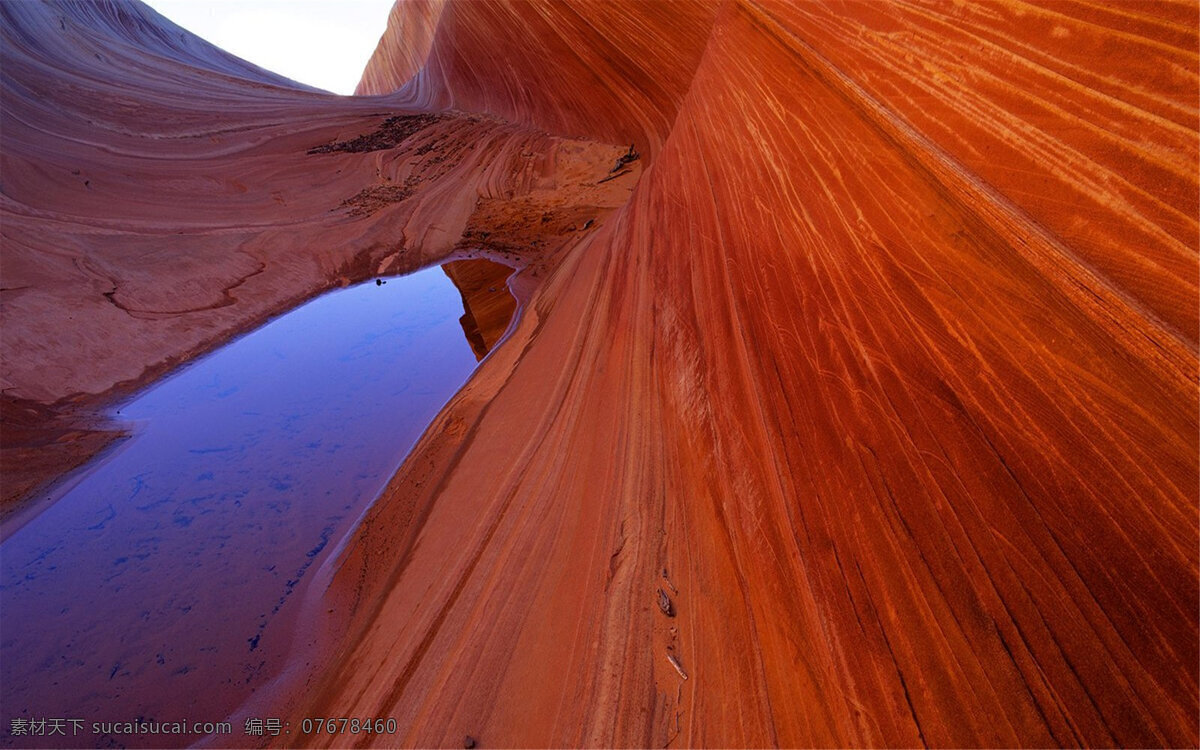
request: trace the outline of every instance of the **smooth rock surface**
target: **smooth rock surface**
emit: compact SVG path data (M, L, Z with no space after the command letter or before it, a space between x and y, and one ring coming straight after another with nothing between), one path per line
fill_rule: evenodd
M6 424L19 422L21 430L4 430L0 455L5 477L3 514L46 480L86 459L106 440L59 440L61 434L94 435L95 410L228 339L330 287L421 267L456 252L492 253L520 269L591 233L540 223L546 212L597 219L627 198L636 173L599 184L623 149L588 141L571 141L488 117L452 112L432 117L383 98L348 98L312 91L229 56L136 3L6 3L0 6L3 127L0 135L3 338L0 342L0 403ZM493 247L486 236L515 225L529 228L519 243Z
M343 278L476 247L520 262L512 287L527 304L520 322L437 419L321 579L310 630L297 639L296 679L263 699L260 715L396 717L402 735L354 738L360 744L519 746L1195 746L1200 740L1200 519L1198 515L1198 8L1191 2L629 2L452 0L398 5L359 89L380 97L336 100L245 71L136 7L4 5L4 393L42 403L144 381L245 324ZM455 107L398 148L308 155L307 148L375 133L387 116ZM643 156L629 173L603 182L631 142ZM334 735L299 740L340 746Z
M695 66L694 16L675 24L675 4L449 2L444 8L428 66L400 94L494 112L559 131L635 142L654 159L626 207L549 278L509 345L522 351L502 380L486 367L441 419L456 449L428 438L365 523L331 587L331 601L356 603L330 670L293 715L397 715L410 745L450 745L466 734L495 746L915 746L1194 745L1197 740L1197 9L1185 4L721 3ZM673 620L655 606L662 587L672 591Z

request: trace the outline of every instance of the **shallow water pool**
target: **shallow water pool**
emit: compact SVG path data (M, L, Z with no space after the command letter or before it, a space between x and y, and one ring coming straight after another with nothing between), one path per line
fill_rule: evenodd
M131 422L133 437L80 475L59 499L0 544L0 684L4 741L11 746L91 745L180 746L202 736L95 736L92 722L220 722L257 686L281 667L269 655L287 646L287 619L299 606L295 593L375 498L425 428L478 364L460 321L465 297L439 267L378 283L374 281L325 294L199 360L117 408L119 417ZM58 737L13 735L12 719L67 719Z

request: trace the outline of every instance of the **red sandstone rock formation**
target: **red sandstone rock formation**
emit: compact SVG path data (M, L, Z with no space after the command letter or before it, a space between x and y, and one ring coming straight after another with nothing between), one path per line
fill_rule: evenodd
M636 142L640 152L654 153L665 139L705 48L719 2L708 0L680 2L599 2L584 0L557 0L546 2L443 2L436 16L437 26L424 66L404 90L404 98L415 106L484 112L554 132L601 139L613 143ZM415 34L404 31L433 20L429 5L398 2L386 32L361 81L358 93L388 94L413 77L409 64L390 71L387 64Z
M412 744L452 744L466 734L497 745L918 745L1193 744L1197 741L1196 8L846 3L724 3L714 19L691 17L672 34L676 4L449 3L426 70L405 91L422 100L487 110L554 130L650 144L656 158L622 213L550 278L510 345L523 347L514 368L487 367L438 425L462 441L452 458L432 434L414 460L376 507L334 582L330 596L356 602L350 632L305 712L398 715ZM694 26L704 23L704 51L696 69ZM667 619L654 604L661 588L677 615Z
M356 89L356 95L365 95L389 93L397 89L418 73L425 65L445 0L410 0L394 5L389 15L384 37L388 41L378 45Z
M2 346L4 513L34 486L87 458L106 441L95 438L93 409L324 289L379 274L409 271L457 252L494 250L519 267L595 230L566 232L567 221L541 222L543 214L571 218L579 227L625 200L635 173L600 184L622 148L564 139L473 114L424 115L379 98L344 98L306 89L230 56L177 28L141 4L0 5L0 29L3 33L2 231L4 333ZM523 227L522 245L463 241L466 232L510 231Z
M515 282L527 301L521 321L427 433L314 592L309 671L287 697L293 727L304 716L395 716L402 735L355 738L382 745L566 746L1065 745L1196 746L1198 689L1197 8L1191 3L990 3L978 5L858 2L611 3L449 0L442 6L399 4L360 88L390 99L339 100L230 75L206 57L145 66L146 55L178 32L128 41L115 33L52 45L59 12L4 5L4 287L18 268L24 296L5 303L6 388L41 401L135 377L165 349L181 356L334 280L358 252L384 264L397 232L425 259L485 243L539 263ZM338 202L421 173L417 145L360 154L304 155L305 147L370 132L396 106L464 109L421 144L472 153L395 207L374 211L378 189L340 212ZM606 216L597 209L604 165L632 141L650 164L621 208ZM111 308L149 309L178 297L214 307L210 323L152 322ZM96 343L78 354L51 337L65 309L86 310ZM601 217L592 234L568 243L535 234L548 210L556 227L589 209ZM533 130L623 144L614 149L569 144ZM396 51L437 23L426 55ZM118 29L166 27L127 9ZM545 183L575 181L568 200Z

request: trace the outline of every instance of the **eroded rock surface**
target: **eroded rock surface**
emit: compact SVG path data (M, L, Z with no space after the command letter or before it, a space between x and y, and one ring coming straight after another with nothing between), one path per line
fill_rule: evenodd
M597 218L625 200L636 175L601 184L621 147L558 137L486 116L416 111L386 100L337 97L306 89L230 57L137 4L8 4L0 9L3 35L3 290L2 382L6 413L29 401L47 408L4 433L5 511L31 488L80 461L103 443L55 438L65 415L86 413L325 289L383 273L402 273L435 262L462 247L467 227L485 232L489 220L537 225L544 211L575 207ZM526 240L539 242L547 263L559 248L591 232L556 232L547 226Z
M299 660L309 671L277 699L295 723L305 716L395 716L403 732L362 741L426 746L714 746L1196 746L1199 700L1197 461L1197 7L1191 3L610 2L450 0L399 4L359 87L365 99L324 97L238 66L137 7L4 5L4 393L43 404L138 382L338 280L415 267L466 249L491 253L525 269L511 283L526 304L520 322L440 416L322 579L327 585ZM331 143L367 143L389 118L434 112L438 120L379 149L306 153ZM602 183L631 143L643 157L627 175Z
M628 204L548 278L527 318L436 425L453 440L428 439L375 508L334 580L330 600L353 604L335 660L295 713L398 715L410 745L442 745L469 734L485 744L542 746L1191 745L1197 741L1197 43L1194 5L783 3L694 4L673 28L677 4L447 2L427 65L400 94L638 146L651 162ZM381 71L369 68L363 83L380 91Z

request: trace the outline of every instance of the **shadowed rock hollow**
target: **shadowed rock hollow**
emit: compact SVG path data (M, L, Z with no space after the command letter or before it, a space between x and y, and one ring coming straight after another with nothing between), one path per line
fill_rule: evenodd
M310 594L312 616L295 652L299 677L266 699L296 723L304 716L395 716L402 736L361 738L384 745L599 746L1196 746L1198 738L1198 482L1197 9L1194 3L612 2L446 0L397 3L355 99L309 91L228 57L138 6L3 4L4 408L23 409L10 457L77 416L325 287L463 254L490 254L514 265L522 318L435 422ZM627 174L611 169L631 143L642 156Z

